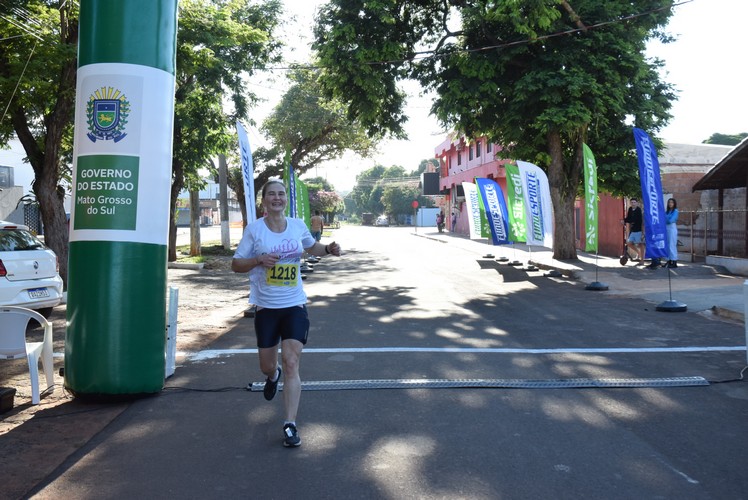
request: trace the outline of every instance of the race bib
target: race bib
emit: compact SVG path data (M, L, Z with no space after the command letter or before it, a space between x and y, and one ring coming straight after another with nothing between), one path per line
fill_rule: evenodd
M280 286L293 287L297 286L298 282L299 266L296 264L278 264L266 270L266 284L273 286Z

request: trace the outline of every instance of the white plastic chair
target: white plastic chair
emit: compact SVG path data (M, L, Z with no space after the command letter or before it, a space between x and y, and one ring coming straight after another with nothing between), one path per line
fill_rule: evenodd
M30 375L32 391L32 404L40 404L40 391L38 364L41 357L43 370L47 381L47 391L54 388L53 345L53 329L52 324L36 311L16 306L0 306L0 359L18 359L27 358ZM44 338L42 342L26 342L26 332L28 324L31 319L35 319L44 329Z

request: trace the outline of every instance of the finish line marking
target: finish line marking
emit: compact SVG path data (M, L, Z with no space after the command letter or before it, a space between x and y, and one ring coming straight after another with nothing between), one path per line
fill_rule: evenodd
M626 348L547 348L543 349L511 348L461 348L457 347L435 348L401 347L357 348L315 348L303 349L304 353L330 354L353 353L475 353L510 354L538 354L542 355L557 354L609 354L632 353L678 353L701 352L723 352L746 351L746 346L715 346L687 347L678 347ZM255 354L259 351L255 348L250 349L239 349L203 350L196 353L189 353L181 352L180 355L186 356L188 361L203 361L224 356Z
M312 381L301 382L302 391L317 391L371 389L432 389L455 388L485 388L504 389L508 388L531 389L592 388L632 388L655 387L683 387L708 386L709 382L702 377L671 377L663 378L637 379L633 378L617 379L592 379L582 378L539 380L525 379L400 379L366 380ZM247 390L254 392L263 391L266 382L255 382L248 385ZM283 390L283 382L278 385L278 390Z

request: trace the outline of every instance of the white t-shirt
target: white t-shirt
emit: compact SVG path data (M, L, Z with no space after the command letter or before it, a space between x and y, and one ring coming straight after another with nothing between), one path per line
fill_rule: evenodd
M287 224L284 233L275 233L269 229L263 217L248 225L234 255L234 258L252 258L269 253L281 255L274 268L268 269L258 265L249 272L250 288L250 302L260 307L279 308L298 306L306 303L307 298L302 286L300 267L301 259L304 249L312 247L316 242L303 220L286 217Z

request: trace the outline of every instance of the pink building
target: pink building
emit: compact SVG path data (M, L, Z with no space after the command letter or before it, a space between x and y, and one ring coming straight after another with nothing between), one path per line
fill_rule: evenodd
M435 156L440 162L440 176L439 185L442 193L446 195L446 204L445 209L448 214L457 214L456 223L453 227L454 215L448 217L447 228L451 231L468 235L468 221L464 205L465 198L461 182L474 182L474 178L478 177L494 179L506 191L506 175L503 165L512 161L496 157L501 148L482 137L468 142L466 138L461 136L454 138L450 136L435 149Z
M435 149L435 157L439 159L441 168L440 173L439 186L445 197L445 212L453 215L447 219L447 228L451 231L465 235L469 234L468 219L462 182L473 182L476 177L495 179L505 193L507 188L504 165L513 161L498 157L501 147L488 141L484 136L471 141L463 137L454 137L450 136ZM615 256L621 254L624 235L624 228L620 221L624 213L624 203L621 199L601 194L598 207L599 212L598 247L600 255ZM577 200L575 207L575 247L583 251L585 242L584 211L584 200Z
M506 177L504 165L513 161L497 157L501 147L488 141L483 137L473 140L460 136L448 136L435 150L435 157L440 161L439 187L445 198L444 209L446 214L456 214L456 224L452 216L447 219L447 229L457 233L467 235L469 231L462 182L474 182L474 177L493 178L506 193ZM705 172L733 148L724 146L667 144L658 154L662 177L662 184L665 197L675 196L678 200L682 216L679 222L679 239L685 243L681 251L694 251L690 248L691 221L686 214L699 208L699 199L705 195L691 193L694 183L703 177ZM598 207L598 250L600 255L617 256L622 252L624 228L620 221L624 217L626 207L624 200L600 193ZM584 200L577 200L574 208L576 249L583 250L585 241L584 212Z

